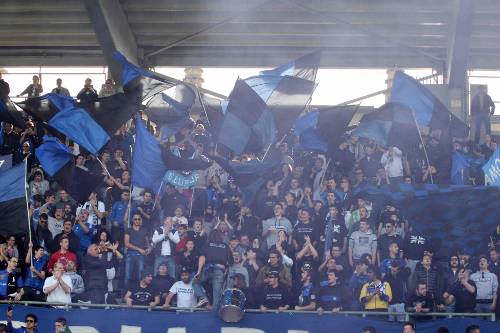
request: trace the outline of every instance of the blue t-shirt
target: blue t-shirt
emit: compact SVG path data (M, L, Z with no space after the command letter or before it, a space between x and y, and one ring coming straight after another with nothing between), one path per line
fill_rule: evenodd
M41 291L43 288L44 280L40 278L33 273L32 273L30 269L28 269L26 273L25 282L25 286L33 288ZM32 262L32 266L39 272L45 270L48 260L47 256L43 255L40 259L36 259L33 255L31 260Z

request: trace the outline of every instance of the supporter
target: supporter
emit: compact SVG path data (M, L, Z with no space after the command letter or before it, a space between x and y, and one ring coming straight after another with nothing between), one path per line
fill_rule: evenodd
M400 258L399 245L395 242L388 244L389 252L389 254L387 258L383 260L380 264L380 269L383 277L387 274L389 273L391 266L392 268L393 263L397 263L397 266L403 268L405 265L404 261Z
M293 230L293 244L296 250L298 250L304 246L308 239L313 247L317 245L319 241L320 232L316 226L312 222L310 218L310 214L308 210L302 209L299 213L299 221L295 226Z
M113 281L117 274L117 269L120 265L123 258L123 255L118 251L119 245L119 241L110 242L110 235L107 230L102 229L96 233L96 238L93 243L98 246L100 252L106 261L108 262L106 270L107 284L107 289L108 293L114 292L114 288Z
M115 85L112 79L108 78L103 85L102 85L98 95L99 98L111 96L119 92L120 88L116 85Z
M399 251L400 249L402 250L403 241L401 236L396 233L395 225L393 221L389 220L390 221L385 222L385 233L379 236L377 243L378 247L377 248L377 261L380 265L386 258L387 260L390 256L390 247L391 243L396 243ZM404 254L402 253L397 253L397 256L400 257Z
M193 276L197 272L198 268L199 255L197 254L202 251L196 249L196 246L193 240L189 239L186 242L185 247L181 254L180 254L178 258L180 266L188 270Z
M151 230L154 228L153 221L155 217L156 213L154 199L155 201L154 193L149 190L144 190L142 196L142 202L137 205L137 210L141 215L143 220L143 224L147 230ZM122 192L122 206L124 201L123 194L125 192ZM127 202L128 204L128 197ZM120 220L123 221L123 219ZM125 208L126 210L126 205Z
M243 266L243 262L241 253L239 252L233 252L232 257L233 255L233 264L229 267L228 272L228 274L227 287L230 288L234 287L233 282L234 284L234 280L231 279L231 277L237 275L235 274L240 274L244 277L245 287L248 288L249 286L249 275L247 269Z
M295 310L308 311L312 311L316 309L317 303L317 291L313 283L312 270L301 270L301 284L296 284L293 297L294 297Z
M232 256L230 251L228 245L223 242L223 235L219 230L214 230L210 235L207 243L199 258L198 270L194 277L196 280L203 281L209 280L211 283L213 299L213 308L218 309L221 294L224 281L224 275L225 271L230 265L232 261Z
M321 282L317 293L318 305L318 312L327 311L338 312L342 310L348 306L348 299L347 292L344 287L338 284L336 275L334 271L329 271L327 274L327 281Z
M38 225L36 229L35 236L35 242L39 245L44 248L45 252L48 253L52 250L53 244L53 239L52 234L48 228L48 216L46 213L42 213L39 218ZM2 262L0 259L0 269ZM2 248L2 244L0 244L0 249ZM1 243L1 237L0 240ZM1 258L1 252L0 255Z
M405 236L403 244L403 253L407 263L407 265L410 269L413 275L418 262L422 259L425 250L431 248L431 242L428 236L421 233L410 228L409 233Z
M171 288L176 281L176 280L169 275L168 266L166 262L161 262L158 267L158 270L153 280L153 286L160 296L160 302L164 303L169 292ZM191 269L190 275L192 271Z
M180 207L176 207L174 211L174 216L172 216L172 218L173 226L177 227L179 225L188 225L188 221L186 217L184 215L184 210L182 206L178 206Z
M458 275L459 277L460 268L459 259L457 255L451 255L449 259L448 265L445 269L443 273L443 291L446 292L455 282L459 281ZM447 306L447 312L454 312L453 309L454 303L450 302Z
M124 228L128 223L128 211L130 196L130 191L123 191L121 194L121 200L113 203L111 213L109 216L109 220L111 224L112 235L118 239L122 239L124 232ZM141 213L142 217L145 215ZM140 210L138 209L138 210L140 214Z
M470 279L470 272L466 269L460 268L458 274L456 281L448 287L446 291L443 293L443 297L444 301L447 306L447 312L467 313L471 313L475 311L477 290L475 282Z
M86 298L92 303L99 304L105 304L105 294L108 290L108 276L107 269L109 269L113 266L113 262L108 260L107 256L103 252L100 247L95 244L91 244L87 250L87 254L84 258L82 267L85 271ZM114 255L118 254L117 250L118 244L116 243L112 245L110 244L105 245Z
M76 267L74 262L68 259L66 267L66 271L63 276L67 276L70 278L72 285L71 295L72 303L76 303L84 292L85 292L85 285L83 279L80 274L79 275L76 271Z
M32 79L32 83L27 86L26 89L21 92L17 97L21 97L22 96L27 95L28 98L31 98L40 96L43 91L43 88L41 84L40 85L40 80L39 76L35 75L33 75Z
M207 240L207 232L205 228L204 229L203 220L200 218L195 218L193 221L192 226L192 230L189 230L187 234L188 238L193 241L194 245L194 250L198 255L200 252L204 246Z
M73 224L71 220L65 220L63 223L63 229L61 233L57 234L54 238L54 244L59 244L62 237L67 237L69 241L69 251L74 253L78 253L80 249L80 238L72 231Z
M23 295L23 280L20 273L17 272L18 262L18 258L14 257L9 258L7 268L4 270L0 271L0 299L13 301L11 300L19 301Z
M48 181L44 179L43 175L43 171L37 170L34 174L33 180L29 182L29 191L28 193L31 198L35 196L36 195L42 195L42 196L49 190L49 186L50 186Z
M160 300L160 296L152 283L153 279L153 273L147 270L143 270L141 274L141 278L139 283L135 286L128 289L124 297L124 300L128 306L139 305L145 306L154 307L159 304Z
M58 78L56 81L56 88L52 89L51 93L65 96L70 96L69 90L63 87L62 86L62 79Z
M78 237L78 243L79 245L77 249L77 253L80 258L87 252L87 249L91 243L93 238L97 232L97 228L93 224L89 223L89 215L88 211L84 209L80 209L76 222L73 227L72 233Z
M173 223L173 218L167 216L164 220L163 225L155 230L152 237L152 241L154 249L155 256L154 265L154 271L157 272L158 268L161 263L166 263L168 267L168 273L172 278L176 278L175 246L180 240L178 232L174 228Z
M174 283L170 289L165 301L163 308L168 310L171 306L171 302L174 296L177 296L177 308L194 308L197 304L197 300L195 295L195 291L191 280L189 271L183 267L180 271L181 280Z
M487 93L487 86L480 86L476 95L472 98L471 105L470 109L471 115L474 119L474 127L475 131L474 142L479 144L481 131L483 124L485 129L486 134L491 134L490 116L494 114L495 109L495 105L493 102L491 97Z
M136 271L135 276L139 277L144 268L144 259L151 251L149 244L149 240L146 231L142 226L142 217L138 214L134 214L132 218L132 226L125 232L124 241L125 248L127 249L125 267L125 272L124 283L125 289L129 288L134 270Z
M256 204L257 210L256 208L257 215L263 220L271 219L274 215L274 211L275 205L279 203L278 192L278 188L273 180L268 180L265 185L265 189L258 195L256 200Z
M81 104L89 104L93 102L97 101L98 97L97 91L93 88L92 81L90 78L86 78L84 86L77 95L77 98Z
M405 303L406 291L408 290L407 281L410 274L409 268L403 267L401 265L402 263L398 260L394 260L396 261L392 261L389 269L384 276L384 281L388 283L391 287L392 297L389 303L388 312L391 313L396 313L396 314L405 312ZM404 321L404 315L394 316L389 316L389 321Z
M397 147L392 146L388 148L388 150L384 152L382 156L380 161L386 172L390 182L395 184L403 182L403 170L402 151Z
M258 307L255 303L255 296L253 291L246 286L245 278L242 274L238 273L235 274L230 277L233 281L232 283L233 287L239 289L244 294L245 298L245 308L254 309L258 308Z
M380 272L376 266L370 266L367 271L369 282L364 284L361 290L359 298L360 302L363 304L364 310L371 311L387 311L389 303L392 298L392 293L390 285L386 282L381 281Z
M48 220L48 228L51 233L53 238L54 238L63 231L63 225L64 221L63 216L63 210L61 207L57 207L56 206L55 211L53 218L49 213Z
M253 248L249 248L245 253L245 257L243 262L243 266L247 269L249 280L249 286L250 290L255 290L256 282L258 274L259 271L262 265L260 261L259 261L257 257L257 253Z
M361 293L363 286L369 282L369 277L367 273L368 268L370 264L365 260L361 260L355 263L355 269L349 281L348 287L352 292L352 298L351 311L362 311L362 306L360 300L359 302L359 297Z
M377 171L381 166L381 155L376 146L372 144L367 144L369 145L365 145L365 155L359 162L360 167L363 172L369 180L373 182L376 178Z
M369 254L372 256L372 260L376 258L377 243L377 239L370 229L367 221L363 219L360 222L359 226L359 230L352 233L349 239L349 246L348 250L349 262L352 267L356 261L360 260L363 254ZM374 260L372 262L370 263L375 264Z
M61 236L59 243L59 250L53 253L50 257L47 268L50 273L58 261L63 267L65 271L66 269L67 261L70 260L78 264L76 254L70 251L69 250L69 240L67 236Z
M418 263L415 269L414 279L414 285L422 284L426 284L426 292L434 301L438 301L443 287L442 282L442 275L437 266L432 263L432 256L429 254L424 254L420 263Z
M283 229L287 234L291 234L293 228L290 222L287 218L283 216L283 206L279 203L274 206L274 217L266 220L262 221L262 237L268 250L274 245L275 245L278 237L278 232Z
M19 258L19 253L18 249L16 245L16 239L14 235L9 235L7 238L7 242L6 253L9 258L16 257L14 258Z
M85 202L81 208L88 211L88 224L92 226L97 227L101 225L101 220L107 215L106 211L105 206L103 202L98 200L96 191L92 191L89 196L87 202Z
M288 310L290 306L291 302L289 293L288 288L280 283L279 272L275 271L267 271L266 278L267 282L261 293L260 300L260 310L263 311L274 309L279 311Z
M250 207L242 206L239 213L237 217L236 232L247 235L251 240L261 234L261 227L260 222L258 218L252 215L252 211Z
M160 201L161 207L163 211L164 216L175 216L174 212L176 208L180 206L184 208L188 207L187 199L180 193L177 190L173 184L167 183L165 186L165 192Z
M71 330L70 330L68 325L66 319L62 317L58 317L60 318L57 318L54 325L55 325L55 333L71 333Z
M13 312L12 308L8 308L7 313L7 328L9 333L37 333L39 332L37 328L38 320L37 316L34 314L28 313L25 317L25 321L26 326L22 326L19 328L14 328L12 324Z
M54 264L53 275L49 277L45 280L43 288L43 292L47 295L46 301L50 303L71 303L71 299L72 283L70 277L64 274L65 270L64 265L58 261Z
M497 276L493 273L488 270L488 266L489 262L487 256L481 256L479 259L479 270L471 275L470 279L475 283L477 289L476 302L475 312L481 313L485 313L494 312L496 308L497 302L497 297L498 283Z
M410 322L405 322L403 325L403 333L415 333L416 327L416 325L414 323Z
M347 230L345 226L345 222L341 220L338 216L338 209L334 206L330 206L326 217L325 228L325 253L329 253L332 246L336 246L340 248L342 253L346 253L347 245Z
M415 292L407 298L406 307L406 312L423 313L428 313L434 311L435 303L433 298L428 292L427 285L424 283L418 283ZM414 316L416 320L429 320L433 317L423 316Z
M26 273L25 281L24 286L24 292L23 299L30 301L36 301L40 302L43 301L43 286L46 275L47 257L44 253L44 248L38 245L34 246L30 241L28 251L26 255L25 262L29 267Z
M295 251L293 247L289 242L289 238L285 230L280 230L278 233L278 239L275 245L273 245L269 250L275 250L279 252L281 256L284 265L289 268L293 266L294 262L293 258Z
M292 288L292 278L289 270L283 265L282 260L281 254L275 250L271 250L269 253L269 257L268 264L261 267L257 276L256 281L256 287L259 288L263 287L267 282L267 276L270 271L278 272L280 279L280 284L287 288Z

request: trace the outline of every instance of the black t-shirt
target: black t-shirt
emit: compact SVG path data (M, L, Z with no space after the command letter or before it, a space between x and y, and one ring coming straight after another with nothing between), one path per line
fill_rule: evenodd
M138 285L130 289L131 293L130 299L131 298L133 302L133 305L145 305L145 306L149 305L149 303L153 302L156 295L158 295L158 291L155 288L153 284L148 285L146 288L142 288L139 283Z
M277 196L273 196L263 195L263 196L259 198L257 206L257 213L256 215L260 217L263 220L270 218L274 216L274 208L275 204L279 202L279 198Z
M335 284L334 286L330 286L327 282L322 282L320 286L318 293L318 298L319 306L325 310L330 311L335 308L344 307L347 303L347 294L345 290L341 285Z
M232 255L228 245L224 243L220 242L208 242L205 246L202 253L206 258L206 264L219 264L223 265L227 267L231 264L232 259Z
M203 249L205 245L207 240L207 236L205 235L201 235L201 233L190 230L187 234L189 240L192 240L194 243L194 252L198 255L200 254Z
M134 245L138 247L143 249L147 248L147 243L146 239L147 235L147 231L143 228L142 227L138 230L136 230L131 227L131 228L127 229L126 234L128 234L130 238L129 237L129 242ZM128 249L128 253L132 251L136 252L136 251Z
M330 249L333 245L338 246L342 249L342 248L344 244L344 238L348 236L347 235L348 231L347 230L344 222L340 220L336 219L327 219L325 228L331 232L333 237L332 240L332 244L325 244L325 246L329 246Z
M264 306L269 309L278 309L278 307L284 306L290 304L290 295L288 290L282 285L278 285L275 289L267 285L263 290L261 296L261 300L260 304Z
M15 272L12 272L8 274L7 283L7 296L16 293L17 291L20 287L18 286L22 286L22 278L20 274Z
M396 234L391 236L387 234L384 234L379 237L377 246L380 251L381 259L381 260L389 258L389 250L388 248L391 243L396 242L398 245L400 250L402 250L402 238L398 235Z
M200 257L194 253L188 254L190 255L185 255L185 253L181 253L179 256L179 263L181 267L185 267L188 271L192 273L197 271L198 263L198 258Z
M468 279L468 283L472 285L475 289L474 293L468 292L464 286L458 281L451 285L447 292L455 296L455 312L460 313L469 313L474 312L474 310L476 303L477 288L474 281Z
M407 234L405 238L404 245L404 254L407 259L416 260L421 260L425 250L429 250L430 242L429 237L426 236L419 233L412 232Z
M310 238L312 243L319 241L319 234L318 229L314 224L310 222L308 224L302 223L304 222L299 222L294 228L293 233L293 237L299 245L300 248L305 242L304 236L308 235Z
M169 292L170 289L175 282L175 278L174 280L170 275L163 276L157 275L153 280L153 287L156 292L162 297Z
M300 286L296 289L295 300L296 305L303 307L308 305L312 302L316 302L317 304L317 290L312 283L308 285L304 285Z
M298 210L297 206L293 205L285 207L284 216L290 221L296 221L297 219L298 214Z
M430 293L428 293L424 296L414 294L410 296L405 305L409 308L415 308L416 305L420 303L422 307L428 309L432 312L434 308L434 301ZM432 320L432 317L428 316L414 316L413 319L418 320Z

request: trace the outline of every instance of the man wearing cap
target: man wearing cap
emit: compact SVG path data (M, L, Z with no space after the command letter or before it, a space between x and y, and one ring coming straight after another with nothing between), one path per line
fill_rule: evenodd
M148 270L144 270L141 275L141 280L138 285L129 289L125 295L124 300L128 306L137 305L141 305L153 307L160 303L160 297L158 293L155 289L152 283L153 279L153 273Z
M471 275L470 279L475 282L477 289L476 303L475 312L482 313L487 313L494 312L496 308L497 303L497 299L498 281L497 276L489 271L488 266L489 262L486 256L482 255L479 259L479 270Z
M186 267L182 267L180 275L181 280L174 283L170 289L165 301L163 308L167 310L170 308L173 297L177 294L177 308L191 308L196 307L197 301L194 288L192 282L190 278L190 272Z
M176 266L174 254L175 254L175 245L179 243L180 240L178 232L173 228L173 221L171 217L166 217L164 220L163 225L155 230L152 237L152 241L154 246L155 257L154 266L154 271L157 272L160 264L165 263L168 267L168 273L172 278L176 279Z
M283 286L280 282L279 277L279 272L275 271L269 271L267 274L267 284L264 288L261 294L260 299L260 309L264 311L272 309L280 311L288 310L290 302L290 296L287 288Z

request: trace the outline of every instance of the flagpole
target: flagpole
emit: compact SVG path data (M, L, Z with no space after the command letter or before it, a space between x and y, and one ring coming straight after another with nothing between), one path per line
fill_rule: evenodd
M25 172L24 177L25 175L25 182L24 186L25 192L25 200L27 213L28 221L28 228L29 242L32 243L31 225L30 220L29 204L28 199L28 189L27 184L28 186L27 177L27 160L31 154L31 153L25 157L24 161L23 161L25 165L24 166Z
M422 144L423 149L427 164L427 167L428 169L431 182L431 184L434 184L433 175L432 177L432 172L429 167L430 167L430 164L426 148L422 138L421 132L416 119L413 109L411 109L411 113L417 130L420 140Z
M131 175L130 180L129 193L128 210L127 223L127 227L130 228L130 223L131 209L132 191L132 179L133 175ZM133 158L133 148L131 144L130 147L130 152L131 162ZM135 141L134 144L135 146Z

